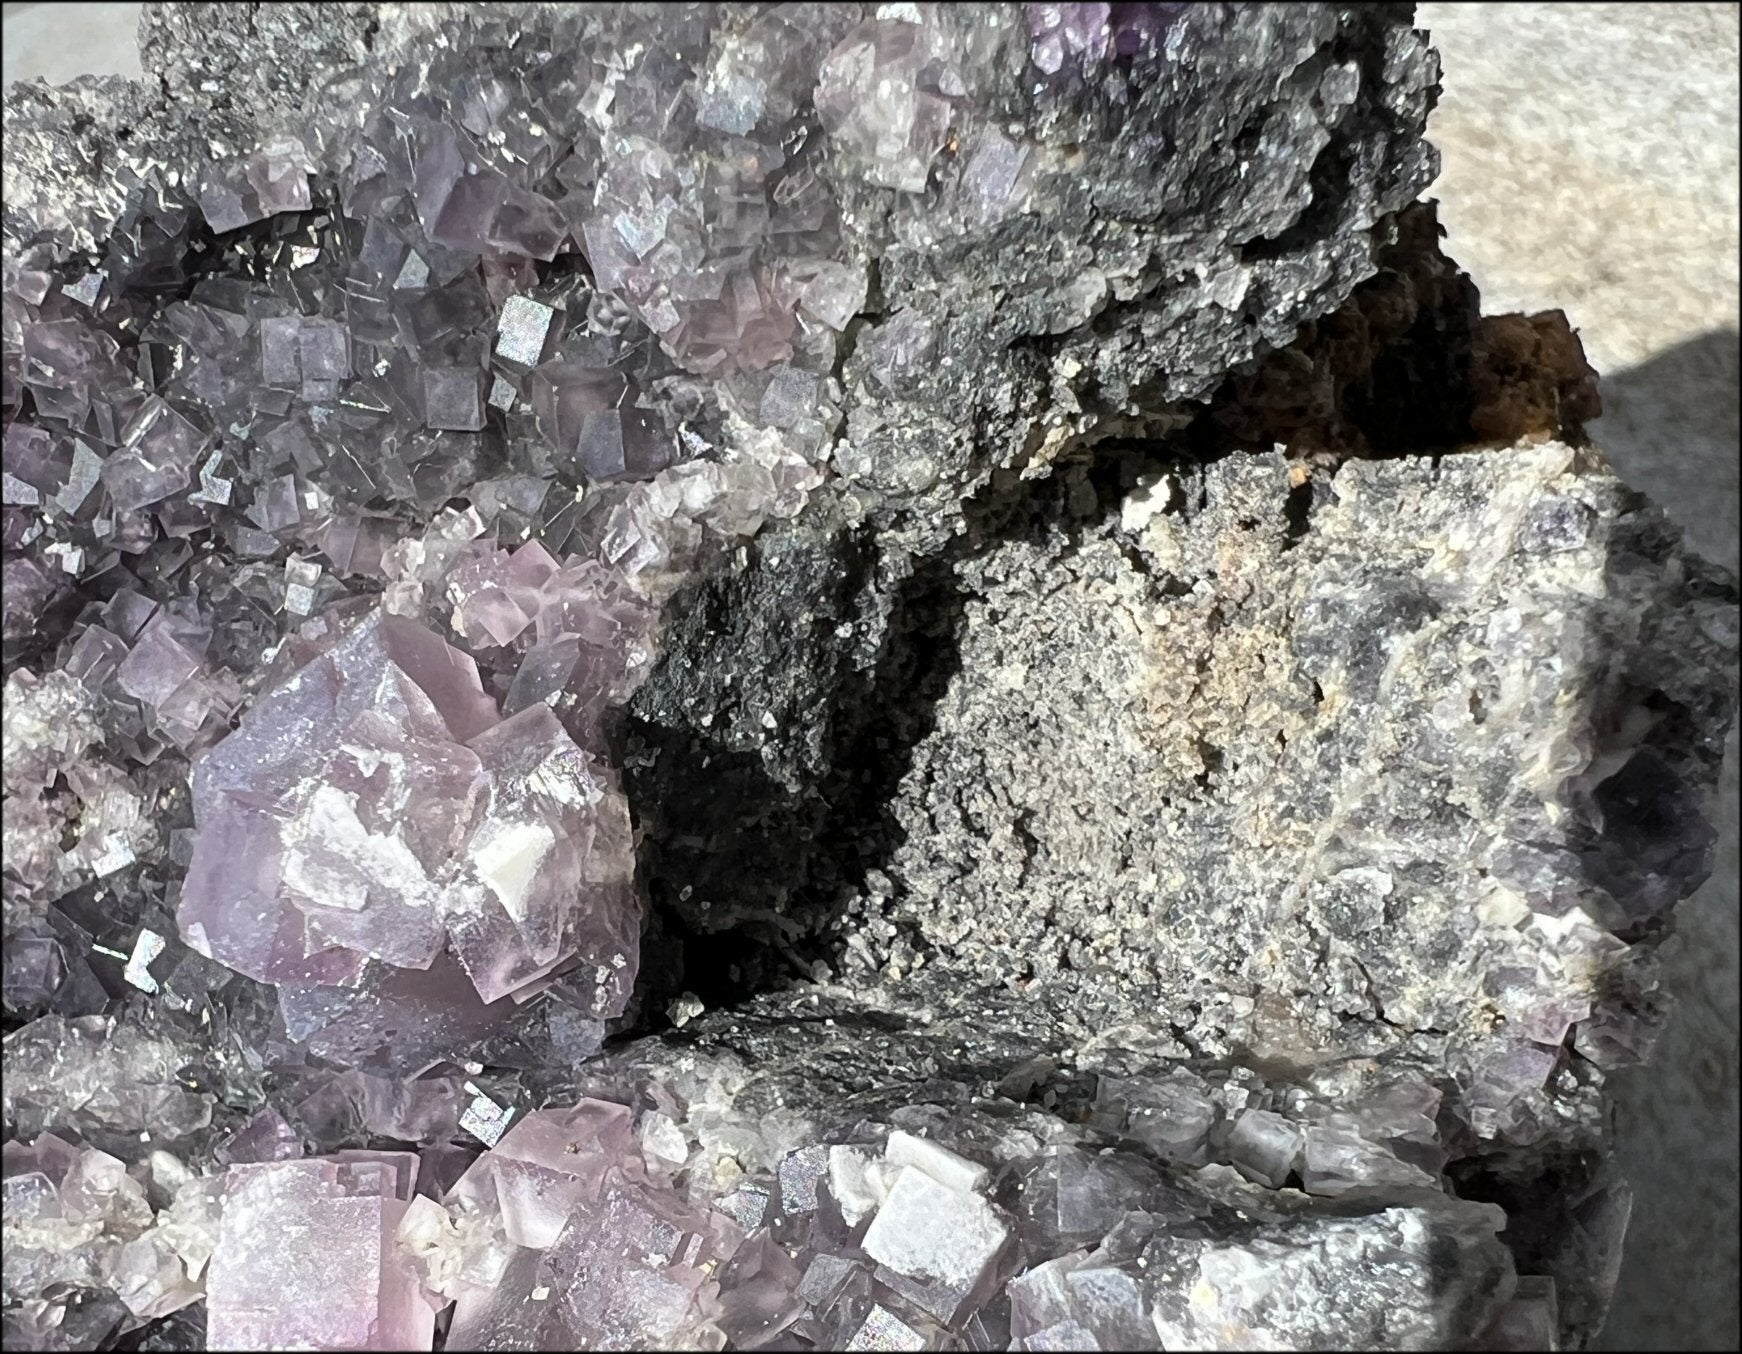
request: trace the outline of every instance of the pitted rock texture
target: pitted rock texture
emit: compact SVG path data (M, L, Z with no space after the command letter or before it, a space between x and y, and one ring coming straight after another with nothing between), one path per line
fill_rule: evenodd
M1714 569L1659 553L1663 521L1568 446L1550 443L1501 453L1347 463L1323 486L1278 455L1233 456L1196 471L1164 472L1122 502L1120 518L999 546L960 572L967 600L959 669L894 798L903 837L886 868L895 896L867 907L951 978L1108 1002L1113 991L1177 1029L1192 1052L1304 1062L1420 1041L1455 1062L1490 1044L1494 1028L1558 1045L1557 1020L1597 1001L1623 946L1599 933L1639 936L1711 868L1696 787L1712 783L1720 750L1696 734L1727 701L1729 586ZM1541 1028L1508 991L1471 1001L1495 970L1555 971L1591 967ZM1322 499L1300 526L1289 522L1290 493ZM1664 657L1705 651L1701 681Z

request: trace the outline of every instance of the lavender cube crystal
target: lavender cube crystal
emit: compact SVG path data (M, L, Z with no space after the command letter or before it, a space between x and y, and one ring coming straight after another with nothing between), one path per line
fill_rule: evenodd
M336 1159L290 1160L232 1167L227 1177L221 1225L207 1286L209 1348L256 1350L303 1348L332 1350L427 1349L432 1345L435 1310L422 1298L417 1273L396 1238L416 1181L417 1156L410 1153L385 1153L367 1161L368 1154L342 1154Z
M443 853L444 832L475 796L476 761L455 744L445 705L467 735L495 717L470 668L432 635L393 618L373 617L252 710L240 729L196 765L194 787L197 833L181 910L182 931L196 950L270 982L355 980L367 952L427 966L440 944L428 875ZM380 823L369 802L345 787L345 778L362 775L357 753L343 750L347 731L353 747L391 753L400 774L385 792L420 796L423 816L417 830ZM253 807L255 791L282 794L300 784L290 817L260 815ZM234 855L238 838L259 843L251 859Z
M303 1149L293 1128L277 1110L267 1106L252 1118L218 1148L218 1160L230 1164L260 1163L294 1159L303 1155Z
M631 1116L625 1107L600 1101L584 1100L572 1108L539 1110L522 1117L457 1183L449 1196L499 1208L505 1235L511 1244L546 1250L556 1242L574 1211L583 1204L598 1199L607 1173L615 1167L635 1164Z
M336 320L308 319L301 322L298 334L298 350L303 380L342 381L350 377L350 352L349 337L344 325Z
M183 934L194 949L264 981L295 985L293 1035L369 1057L393 1026L384 1016L398 1003L435 1028L483 1029L503 1014L489 1005L580 963L596 1019L621 1012L635 971L640 916L628 883L634 865L626 809L614 780L575 745L544 705L502 722L469 660L412 622L376 612L253 708L238 730L197 763L194 784L196 834L179 916ZM463 973L471 979L470 1007L448 1010L436 989ZM302 606L313 565L296 560L287 568L288 604ZM451 944L464 970L439 955ZM328 987L367 979L364 991ZM428 990L411 980L430 970Z
M619 1173L607 1179L597 1205L576 1212L548 1252L539 1272L552 1287L558 1315L576 1349L684 1348L699 1345L710 1323L706 1299L717 1243L713 1216L696 1208L674 1192Z
M637 940L622 913L576 893L576 884L593 883L606 893L613 882L628 880L634 866L626 850L629 828L603 770L575 745L547 706L535 705L472 740L490 784L484 817L464 850L464 873L448 896L448 930L456 951L485 1001L492 1001L536 981L576 954L621 971L631 966Z
M560 359L545 363L530 374L528 388L539 432L552 447L562 470L596 481L649 479L679 459L675 441L656 415L640 405L642 393L636 382L615 370L595 368Z
M448 248L480 254L492 244L492 228L509 197L509 184L502 174L467 164L453 130L441 127L432 136L428 152L418 160L416 175L416 198L420 218L431 241ZM504 229L511 232L523 224L518 218L504 222Z
M133 511L168 498L187 486L191 478L186 468L172 463L155 463L141 450L135 449L118 455L104 466L103 481L116 508L124 512Z
M67 469L57 450L54 438L45 430L11 422L5 429L0 462L5 474L5 502L32 505L59 492L66 482Z
M568 236L568 227L556 204L542 195L510 186L495 214L488 233L488 244L503 251L548 261L555 258Z
M261 219L267 214L260 210L257 199L248 185L231 182L227 176L214 169L209 171L197 191L197 200L208 225L214 233L223 234L234 231Z
M739 1249L742 1233L726 1216L686 1197L665 1178L650 1172L626 1106L585 1099L572 1108L534 1111L513 1125L493 1149L484 1153L449 1192L444 1206L484 1242L465 1257L449 1343L456 1347L630 1349L637 1348L719 1348L719 1274ZM796 1288L798 1274L784 1254L772 1255L765 1244L758 1252L768 1264L746 1267L761 1273L772 1265Z
M76 641L65 665L65 670L92 691L98 691L128 655L127 645L120 639L101 626L90 626Z
M121 434L122 449L102 467L101 479L117 509L129 512L167 498L186 487L192 481L193 467L210 439L172 407L157 396L148 396Z
M302 142L292 137L267 143L247 164L246 177L258 200L262 212L269 215L287 212L308 211L312 204L307 173L307 151Z
M123 639L129 641L134 640L160 608L157 603L128 588L123 588L115 595L104 609L103 617L106 625Z
M426 370L423 380L426 424L433 429L457 431L476 431L484 427L483 373L477 369L447 367Z
M200 659L176 641L166 624L152 623L117 669L117 684L127 694L151 706L161 705L185 682L201 669Z
M641 409L619 408L588 415L583 424L577 450L580 463L591 480L649 479L675 460L675 450L669 437L650 414Z

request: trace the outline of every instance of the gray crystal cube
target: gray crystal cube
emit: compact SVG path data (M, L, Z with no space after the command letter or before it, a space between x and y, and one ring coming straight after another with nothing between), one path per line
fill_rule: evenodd
M504 302L499 320L495 353L502 361L529 368L540 363L556 315L552 308L524 296L514 295Z
M311 319L302 321L298 337L298 347L304 381L343 381L350 376L350 353L349 336L343 324L336 320Z
M763 424L790 430L802 421L815 415L818 401L818 378L810 373L791 366L783 365L775 368L760 404L759 419Z
M302 375L300 359L300 330L303 322L298 316L264 318L259 325L261 352L261 377L266 385L284 389L294 389L301 385Z
M424 374L425 420L428 426L435 429L457 431L476 431L484 428L483 373L477 369L447 367L429 369Z

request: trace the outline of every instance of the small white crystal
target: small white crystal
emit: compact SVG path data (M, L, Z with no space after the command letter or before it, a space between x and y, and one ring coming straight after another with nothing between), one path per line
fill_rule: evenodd
M658 1111L650 1111L643 1118L640 1129L641 1144L645 1155L651 1163L660 1163L675 1169L683 1166L689 1157L689 1144L683 1132L671 1118Z
M893 1167L913 1166L946 1187L971 1193L982 1188L990 1177L988 1168L966 1159L927 1139L896 1129L891 1132L885 1146L884 1159Z
M92 863L93 872L100 878L107 877L134 863L137 856L121 833L112 833L103 838L103 851Z
M828 1171L829 1191L849 1226L853 1226L881 1206L889 1191L894 1174L862 1148L851 1146L831 1146L829 1150Z
M1175 482L1170 476L1144 476L1140 483L1122 502L1120 512L1120 525L1122 530L1134 534L1142 531L1152 519L1166 511L1175 501Z
M494 1148L506 1131L514 1112L512 1108L499 1105L468 1080L464 1086L474 1097L460 1117L460 1128L488 1146Z
M285 564L285 612L306 617L314 612L317 597L317 589L322 573L320 566L312 561L292 556Z
M77 575L83 566L84 556L83 548L66 542L58 542L47 547L44 554L57 559L62 570L68 574Z
M903 1166L861 1243L865 1253L900 1274L920 1279L935 1279L961 1292L971 1288L982 1276L1007 1237L1007 1229L981 1197L945 1186L918 1168Z
M166 939L150 929L142 929L138 936L131 956L124 965L123 976L128 983L145 992L154 994L159 991L159 984L149 971L149 965L166 948Z

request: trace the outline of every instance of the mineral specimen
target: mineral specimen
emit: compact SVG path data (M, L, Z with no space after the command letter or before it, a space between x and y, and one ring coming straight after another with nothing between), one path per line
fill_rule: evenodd
M1651 950L1709 864L1705 802L1735 699L1736 592L1588 447L1595 381L1562 315L1484 317L1423 204L1437 62L1400 7L1194 5L408 6L147 6L140 37L149 80L9 90L4 270L5 1318L8 1344L61 1348L1544 1348L1585 1341L1602 1321L1628 1197L1603 1164L1605 1073L1644 1056L1661 1015Z

